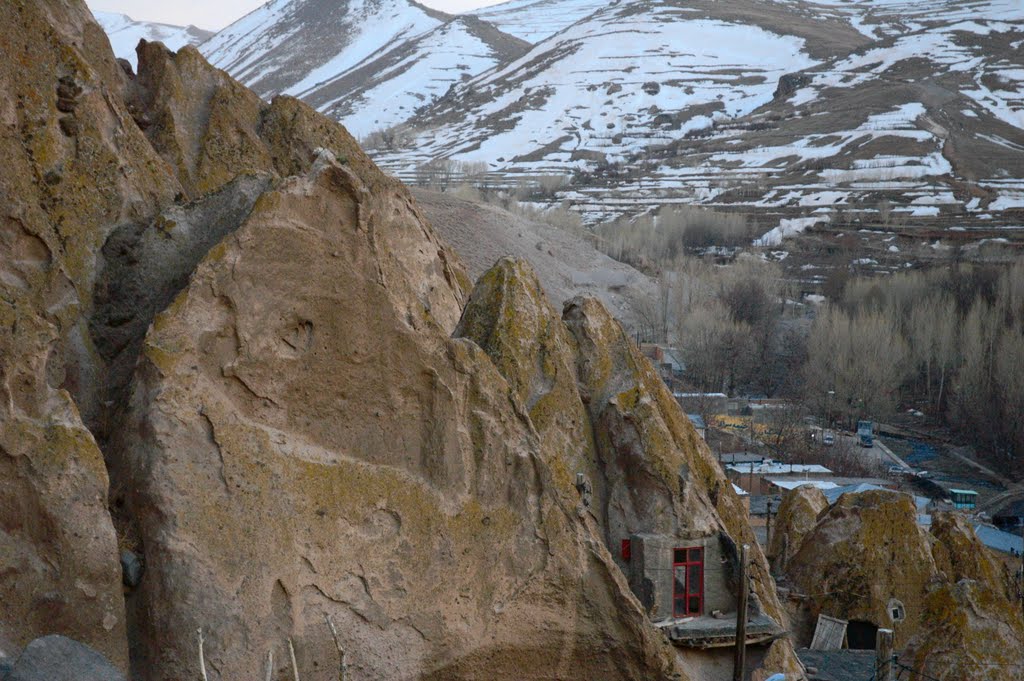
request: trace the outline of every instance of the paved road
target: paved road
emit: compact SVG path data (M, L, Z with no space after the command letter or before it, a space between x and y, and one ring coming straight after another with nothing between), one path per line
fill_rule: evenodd
M834 431L836 438L836 444L832 447L845 448L867 462L876 465L883 473L893 466L897 466L909 472L913 469L884 445L875 437L873 448L862 447L859 443L859 439L856 435L839 431ZM818 438L822 437L819 432Z

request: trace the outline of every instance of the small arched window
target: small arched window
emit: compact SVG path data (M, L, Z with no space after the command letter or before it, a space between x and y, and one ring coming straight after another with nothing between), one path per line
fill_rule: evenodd
M901 601L894 598L889 601L887 609L890 617L894 623L902 622L906 618L905 608Z

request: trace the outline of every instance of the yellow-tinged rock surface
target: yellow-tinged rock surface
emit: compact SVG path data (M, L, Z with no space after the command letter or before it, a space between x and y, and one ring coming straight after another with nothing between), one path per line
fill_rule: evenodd
M816 523L807 528L816 495L796 489L786 495L776 531L790 558L778 564L787 580L803 603L794 614L795 626L809 636L818 613L893 629L901 663L943 681L966 679L1005 681L1019 678L1018 662L1024 658L1024 627L1010 574L991 557L961 513L933 513L930 528L919 527L913 497L895 491L871 491L845 494L819 515ZM904 620L894 620L890 612L898 600L905 613Z
M175 679L195 674L194 629L208 630L207 657L222 679L260 676L268 651L284 665L287 638L294 640L303 678L334 679L336 652L324 615L334 618L356 678L663 678L673 674L672 650L650 626L595 532L576 514L575 501L555 480L528 415L490 359L473 343L449 338L462 307L461 289L402 188L370 193L357 173L326 158L306 176L291 178L259 200L243 226L210 252L176 302L158 317L146 340L129 417L115 448L132 475L130 504L136 515L148 570L136 603L140 624L139 663L150 679Z

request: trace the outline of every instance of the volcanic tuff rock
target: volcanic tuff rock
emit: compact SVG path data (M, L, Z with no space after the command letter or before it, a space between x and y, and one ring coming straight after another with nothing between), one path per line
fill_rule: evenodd
M785 530L772 533L767 553L774 572L784 572L786 564L799 549L806 534L816 526L819 516L830 505L821 490L808 484L796 488L784 496L778 510L776 527Z
M592 514L604 533L608 547L614 549L633 533L657 533L671 536L718 534L731 543L750 543L754 557L754 587L767 612L781 622L785 619L765 563L746 521L743 508L718 465L647 360L641 356L620 325L595 298L578 298L566 303L561 319L546 301L537 278L523 261L504 259L480 278L456 332L473 339L485 350L508 381L513 394L527 408L544 444L555 475L571 483L571 472L584 472L593 486ZM796 671L796 662L788 641L777 642L768 663L776 670ZM624 570L627 566L615 550L615 559Z
M93 21L83 3L19 2L0 3L0 159L0 403L0 601L4 602L0 628L0 646L20 648L41 633L60 632L93 646L123 668L127 663L126 631L115 534L107 509L107 471L92 435L83 424L73 394L88 391L99 371L85 320L91 303L96 255L116 222L149 219L161 203L170 202L182 188L131 119L120 99L125 84L102 31Z
M577 388L574 340L548 301L534 272L525 261L503 258L479 279L466 306L455 335L473 340L484 350L507 381L514 396L529 414L544 446L544 452L559 484L566 490L572 490L577 472L584 473L593 486L596 482L596 507L602 508L603 494L592 427Z
M285 639L295 639L303 678L332 678L333 643L323 615L333 616L356 673L363 678L468 677L537 678L572 669L599 678L633 678L667 671L671 654L657 641L599 541L575 517L570 497L557 488L529 419L510 398L508 384L475 344L448 338L461 311L464 292L401 188L371 193L353 171L326 160L305 176L292 178L259 200L245 224L210 253L174 304L158 317L146 341L127 424L116 449L131 469L133 498L148 565L138 608L156 615L142 626L142 654L155 679L174 679L193 672L194 628L209 627L208 657L223 679L258 676L267 650L282 661ZM597 654L611 644L616 654Z
M356 678L686 678L686 664L652 627L606 547L606 538L634 528L702 529L754 543L740 504L669 394L605 309L589 298L570 304L564 324L548 307L532 273L517 263L507 284L486 277L474 308L463 317L469 285L461 266L423 218L406 189L377 170L343 129L287 96L265 104L186 48L174 55L158 44L141 44L138 76L122 71L82 3L47 0L0 5L0 83L12 96L0 104L4 258L0 265L0 485L0 587L4 599L0 644L7 653L54 629L86 642L126 669L130 643L133 674L147 680L196 677L196 628L204 629L210 679L262 678L265 655L272 651L283 677L286 641L293 640L303 679L335 678L336 651L324 615L332 615ZM538 364L528 336L486 346L451 336L462 317L465 330L507 323L509 332L529 330L551 356ZM610 492L591 518L568 482L581 466ZM759 552L754 583L766 608L782 618ZM141 556L141 580L122 593L119 555ZM793 668L792 649L778 642L771 658L777 669ZM526 282L504 307L488 308L514 281ZM624 486L627 475L642 482L635 493Z
M900 659L920 671L943 680L965 679L1008 680L1017 678L1017 670L1008 662L1019 661L1024 653L1024 631L1013 595L1012 580L1006 569L994 561L961 516L945 513L934 514L930 532L916 525L916 509L910 495L887 491L872 491L843 495L821 515L811 530L805 528L806 515L798 512L780 513L776 533L803 537L795 554L786 562L784 576L808 601L807 622L794 624L810 633L818 613L895 629L897 649L907 648ZM811 494L799 493L803 500L793 499L797 492L789 492L783 504L791 509L816 505ZM894 599L904 606L905 620L895 623L890 615Z
M100 654L90 647L63 636L49 635L37 639L28 644L7 676L0 669L0 677L5 681L125 681L125 676Z

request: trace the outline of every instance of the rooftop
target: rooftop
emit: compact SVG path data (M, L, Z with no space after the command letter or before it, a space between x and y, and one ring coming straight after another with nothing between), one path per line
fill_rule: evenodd
M749 496L749 493L738 486L734 483L732 483L732 487L735 493L739 496Z
M678 646L704 649L736 646L736 613L727 613L720 617L705 616L681 620L668 620L655 625L665 630L670 640ZM747 644L765 643L776 639L786 634L782 627L767 615L759 614L748 619L746 629L746 638Z
M738 453L721 454L719 458L722 465L735 464L748 464L752 462L756 464L762 463L765 459L764 455L748 452L736 452Z
M978 492L973 490L961 489L950 488L949 492L954 494L971 495L977 496Z
M875 651L849 650L827 651L803 649L798 649L796 654L800 660L808 669L808 678L812 681L862 681L873 678L875 671Z
M705 422L702 416L698 414L687 414L687 416L695 428L702 429L706 428Z
M675 392L673 394L675 398L718 398L723 399L728 398L726 394L721 392L713 393L691 392Z
M830 474L832 471L824 466L817 464L798 464L777 462L765 459L762 463L752 462L754 463L729 464L725 468L737 473L764 475L779 475Z
M803 486L808 486L815 487L824 491L835 489L839 486L834 482L822 480L803 480L781 479L769 479L770 483L781 489L791 490Z
M991 526L979 524L975 526L975 533L980 541L988 548L1006 553L1011 553L1011 549L1019 555L1024 551L1024 540L1020 536L1005 532Z

